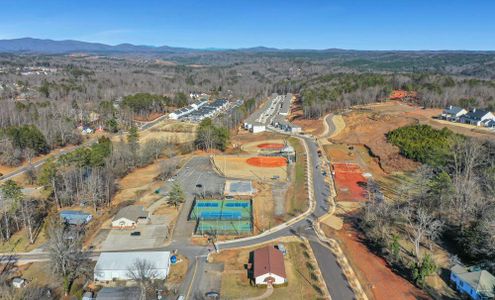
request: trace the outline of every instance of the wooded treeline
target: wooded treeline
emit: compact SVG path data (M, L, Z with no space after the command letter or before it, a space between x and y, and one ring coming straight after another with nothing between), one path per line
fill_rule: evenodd
M302 83L300 89L305 118L319 118L327 112L333 110L340 110L357 105L387 100L392 90L399 89L417 92L417 103L425 107L438 107L442 108L448 105L457 105L467 108L482 108L495 111L495 81L491 80L469 79L445 75L421 74L395 74L361 73L352 74L346 73L339 73L320 76Z
M397 188L385 202L373 189L369 189L370 199L361 215L359 223L370 245L386 256L392 265L401 270L408 270L409 276L422 286L426 277L436 270L430 253L433 243L437 242L459 257L466 264L471 265L475 264L492 272L495 272L495 143L491 141L482 142L475 139L457 135L448 130L437 130L425 125L415 125L397 129L388 134L389 141L397 145L405 156L423 163L415 173L403 180ZM402 248L398 242L399 239L406 239L414 246L411 252ZM453 263L460 260L452 256ZM439 143L429 143L434 140Z

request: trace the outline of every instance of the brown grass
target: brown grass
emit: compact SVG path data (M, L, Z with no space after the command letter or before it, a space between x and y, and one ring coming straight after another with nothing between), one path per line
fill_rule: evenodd
M288 251L288 254L285 258L285 265L288 281L287 286L275 287L272 295L269 299L278 299L282 300L293 299L318 299L322 297L317 291L314 286L322 286L319 281L312 278L310 274L314 272L307 265L315 267L315 263L311 261L309 247L306 243L298 241L293 241L289 242L283 242ZM244 265L247 264L250 252L265 245L259 245L259 246L237 250L227 250L220 253L212 255L213 262L218 263L224 263L224 271L222 274L221 295L226 299L238 299L258 296L264 293L265 288L251 286L247 277L247 272Z

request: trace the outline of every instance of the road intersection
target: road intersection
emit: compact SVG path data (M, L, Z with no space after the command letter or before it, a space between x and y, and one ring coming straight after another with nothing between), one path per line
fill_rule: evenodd
M308 163L308 180L311 204L309 209L304 214L259 235L225 242L218 242L215 249L211 246L199 246L191 243L191 236L192 228L187 220L188 209L185 204L179 215L173 234L173 238L167 246L149 249L140 249L140 251L147 250L161 250L176 251L189 259L190 263L184 280L177 294L185 295L187 299L195 299L197 294L196 288L204 275L209 253L229 249L254 246L272 241L287 236L298 236L308 240L318 264L329 293L333 300L341 300L354 299L355 296L336 258L328 245L321 241L315 226L319 218L329 212L330 206L328 200L331 195L330 186L325 182L325 178L322 174L318 154L319 146L315 138L301 135L293 135L304 141ZM49 255L45 252L37 252L35 253L15 253L13 259L23 263L49 260ZM91 258L95 261L98 257L100 252L91 252ZM331 118L326 118L324 122L328 122L330 131L332 127ZM188 173L188 178L192 173Z

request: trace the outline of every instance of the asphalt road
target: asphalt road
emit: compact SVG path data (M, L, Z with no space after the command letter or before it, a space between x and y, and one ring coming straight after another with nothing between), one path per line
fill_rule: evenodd
M347 282L332 252L323 244L319 241L312 226L313 220L327 213L329 208L327 201L330 192L329 187L325 182L319 166L319 158L317 152L318 146L312 137L302 137L306 141L313 166L312 167L314 191L316 203L313 213L306 218L272 233L246 240L223 243L218 246L219 250L255 245L273 240L284 236L297 235L306 237L310 242L311 247L315 256L330 294L333 300L343 300L354 299L354 295ZM209 247L192 245L190 241L191 228L186 219L188 211L183 209L180 214L178 223L174 232L173 240L169 246L147 250L160 250L177 251L188 258L190 262L186 276L177 294L170 299L174 299L179 295L184 295L188 299L195 299L197 295L202 295L205 291L198 291L197 287L205 273L206 260L208 253L215 250ZM43 252L35 253L20 253L15 255L14 259L24 262L45 261L49 259L48 253ZM186 176L196 177L189 173L189 169L186 168L180 171ZM100 252L92 252L90 257L96 261ZM197 173L196 181L203 175ZM189 227L187 231L182 231L183 227ZM178 180L183 180L181 175Z
M284 236L293 235L300 235L308 238L312 249L317 261L330 294L333 300L343 300L354 299L354 294L348 284L339 265L333 253L318 240L312 226L313 221L317 218L327 213L329 208L327 200L330 192L329 187L326 183L318 165L319 159L317 152L318 146L312 138L307 137L303 137L307 143L309 151L313 164L312 168L314 191L316 203L315 210L310 216L283 229L261 237L249 240L226 243L219 245L219 249L226 249L249 246L270 241Z

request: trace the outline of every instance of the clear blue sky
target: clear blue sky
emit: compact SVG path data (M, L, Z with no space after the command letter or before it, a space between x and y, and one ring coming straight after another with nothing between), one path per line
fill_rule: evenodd
M154 1L62 0L58 1L44 0L2 0L0 7L0 39L27 37L59 39L72 39L113 44L128 42L134 44L178 46L200 48L214 47L219 48L237 48L259 46L286 48L310 48L314 49L333 48L360 49L452 49L495 50L495 0L386 0L333 0L321 1L299 0L240 0L218 1L210 0Z

